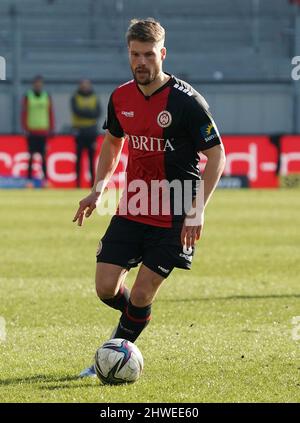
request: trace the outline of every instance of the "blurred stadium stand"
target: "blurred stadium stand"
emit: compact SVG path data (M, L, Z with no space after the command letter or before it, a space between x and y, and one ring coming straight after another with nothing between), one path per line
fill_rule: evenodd
M18 127L18 111L17 100L28 86L33 76L38 73L43 75L54 98L59 131L67 130L69 122L69 97L79 78L86 77L92 79L98 92L102 95L102 102L106 103L108 95L116 85L131 78L124 35L131 18L152 16L160 20L167 32L166 43L168 55L165 65L166 70L191 83L206 96L222 131L232 133L300 132L300 120L295 103L299 102L299 96L291 78L291 58L296 54L295 29L299 7L290 5L287 0L117 0L0 0L0 55L7 59L7 82L0 85L0 108L4 111L0 119L0 132L16 131Z

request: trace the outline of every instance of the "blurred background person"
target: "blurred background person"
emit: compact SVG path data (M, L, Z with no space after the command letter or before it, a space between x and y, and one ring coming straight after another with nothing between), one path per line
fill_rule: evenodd
M97 122L101 115L101 105L93 89L91 81L87 79L84 79L80 81L78 88L71 99L72 120L72 124L76 137L76 150L77 158L76 163L77 187L80 187L81 162L82 152L87 149L88 155L91 180L90 181L91 187L93 184L95 171L94 170L94 159L96 147L96 141L98 133Z
M44 81L42 76L39 75L34 78L31 89L24 95L22 103L22 113L21 118L22 124L22 128L26 134L27 138L29 156L28 169L28 178L32 180L32 172L33 156L37 151L41 156L42 160L43 180L43 185L47 187L47 175L46 152L46 148L47 138L54 132L54 116L52 99L48 92L44 90Z

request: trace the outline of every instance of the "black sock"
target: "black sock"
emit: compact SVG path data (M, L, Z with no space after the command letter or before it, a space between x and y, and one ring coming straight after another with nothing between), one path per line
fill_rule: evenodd
M129 301L129 289L123 285L122 285L118 293L113 297L109 299L101 299L101 301L105 303L107 305L115 309L119 310L123 313L125 311Z
M121 316L119 324L115 334L113 338L123 338L128 340L134 342L149 323L151 316L151 304L145 307L137 307L133 305L129 298L129 302L127 307Z

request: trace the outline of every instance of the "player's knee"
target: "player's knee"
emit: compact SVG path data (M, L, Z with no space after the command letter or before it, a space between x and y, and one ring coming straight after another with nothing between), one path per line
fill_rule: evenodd
M145 287L137 287L133 288L130 295L130 299L131 303L137 307L144 307L152 303L153 297L152 293L145 289Z
M107 283L101 281L101 282L96 281L96 290L97 296L101 299L108 299L112 298L116 295L118 290L113 284Z

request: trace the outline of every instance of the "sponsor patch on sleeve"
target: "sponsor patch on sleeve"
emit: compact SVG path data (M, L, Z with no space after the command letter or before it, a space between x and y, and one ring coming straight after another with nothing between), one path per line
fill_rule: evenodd
M209 123L205 125L200 128L201 134L206 143L218 137L219 136L217 131L215 127L211 121L210 123Z

